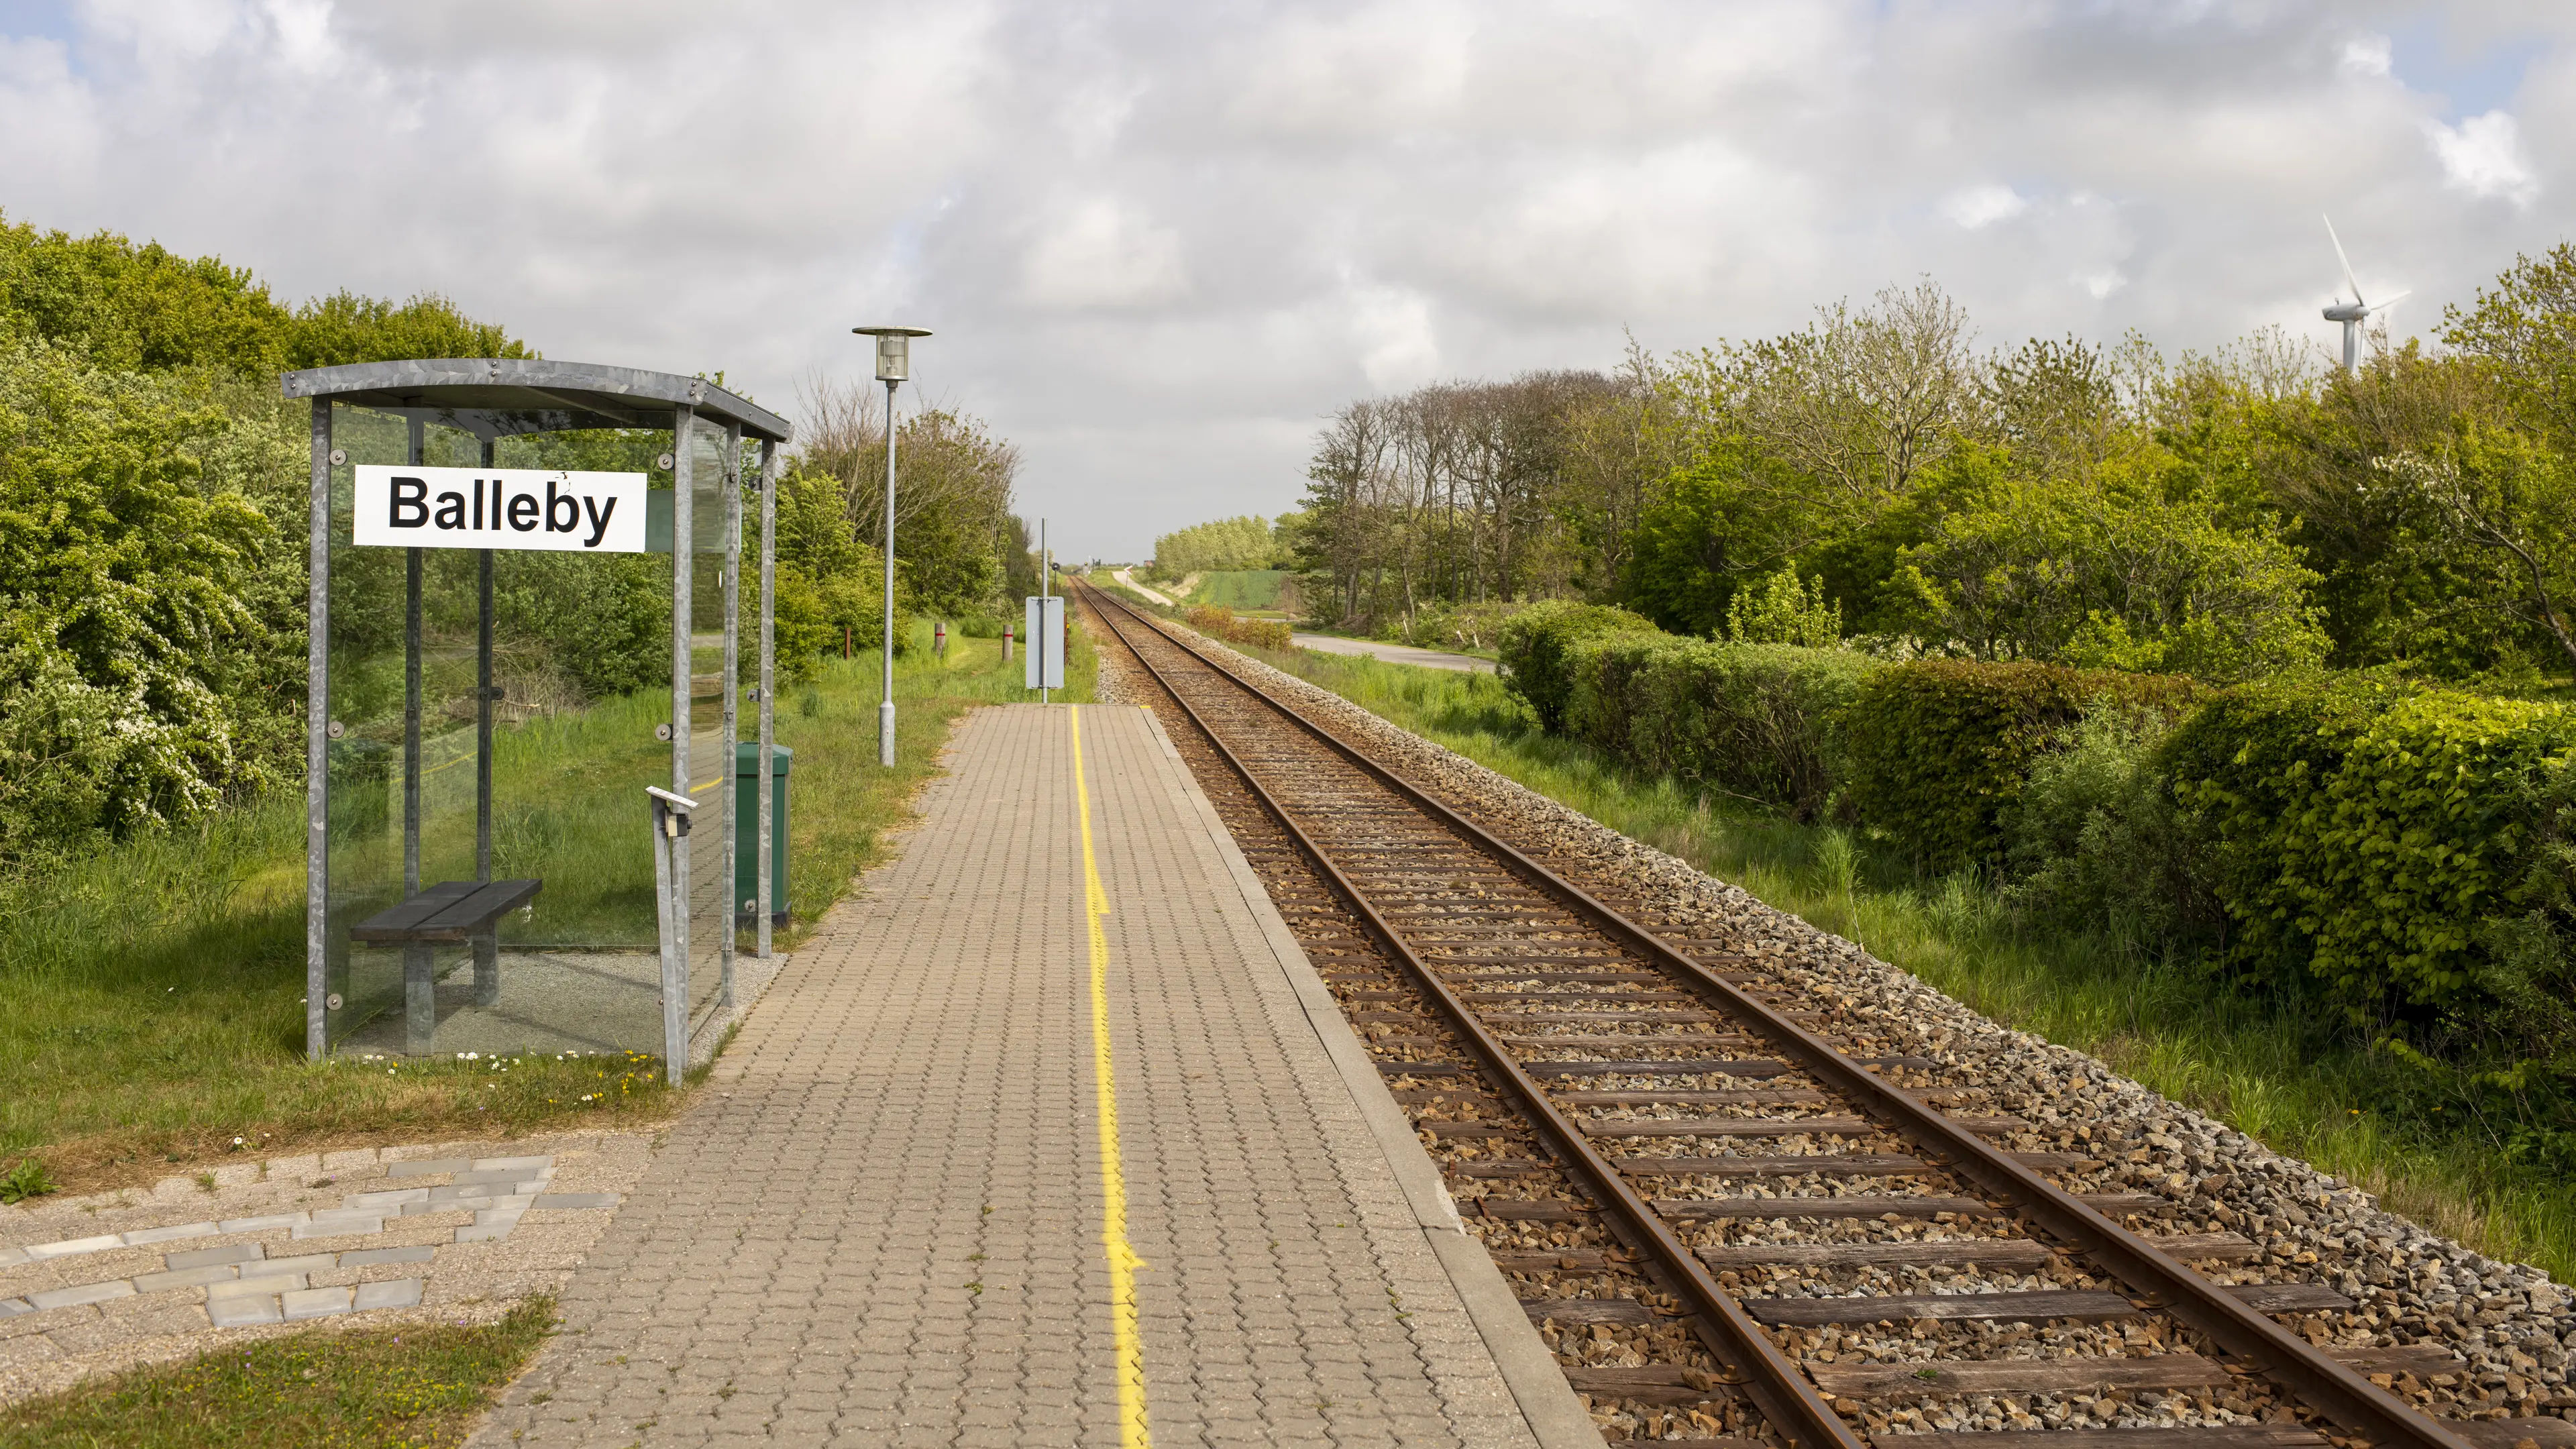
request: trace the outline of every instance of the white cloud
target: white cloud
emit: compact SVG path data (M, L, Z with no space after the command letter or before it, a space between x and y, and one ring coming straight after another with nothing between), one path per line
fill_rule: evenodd
M1186 291L1178 233L1143 221L1111 199L1096 198L1074 207L1062 220L1047 227L1027 251L1021 273L1022 294L1032 305L1049 309L1134 307L1172 300Z
M1397 390L1434 380L1442 361L1428 298L1400 287L1357 288L1350 297L1351 335L1360 348L1360 368L1371 387L1381 391Z
M2368 34L2346 41L2338 56L2338 71L2347 77L2366 78L2387 77L2392 73L2393 57L2391 38L2383 34Z
M1450 377L1616 363L1626 327L1659 350L1796 327L1815 304L1929 273L1962 299L1989 341L2142 328L2169 348L2214 346L2262 322L2332 342L2316 311L2338 274L2315 214L2330 209L2365 267L2420 286L2427 318L2566 226L2536 199L2576 164L2576 12L2525 3L2512 23L2534 59L2513 111L2435 126L2441 100L2408 87L2397 0L2057 5L1998 0L1892 5L1864 0L1249 0L1221 7L1162 0L782 0L713 9L690 0L451 0L428 6L281 0L68 0L63 41L0 35L0 199L11 222L133 234L256 268L280 295L439 290L560 357L728 376L782 407L814 368L864 369L850 324L889 318L938 329L913 354L924 395L976 410L1027 447L1028 511L1049 513L1069 552L1136 553L1179 524L1293 504L1317 417L1358 393ZM2495 5L2429 0L2442 26L2495 29Z
M2008 185L1984 184L1960 189L1951 193L1942 203L1942 214L1963 229L1973 230L2020 215L2028 208L2029 202Z
M2425 124L2426 134L2451 186L2482 198L2501 198L2526 208L2539 194L2538 180L2523 153L2517 123L2509 113L2499 110L2463 119L2456 128L2430 119Z
M2106 267L2074 278L2075 282L2095 301L2105 300L2128 284L2128 278L2116 267Z

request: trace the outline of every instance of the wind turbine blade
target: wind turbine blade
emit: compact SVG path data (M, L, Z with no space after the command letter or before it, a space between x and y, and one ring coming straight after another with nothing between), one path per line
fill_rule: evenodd
M2325 217L2321 214L2332 241L2357 304L2362 303L2362 298L2348 258L2331 223L2330 217Z
M2411 294L2411 289L2390 296L2378 304L2372 304L2366 309L2373 313L2383 312L2392 306L2397 301Z

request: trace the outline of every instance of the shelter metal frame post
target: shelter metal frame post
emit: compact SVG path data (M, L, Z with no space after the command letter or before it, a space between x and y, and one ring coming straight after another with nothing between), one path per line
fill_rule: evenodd
M307 770L306 1030L308 1059L319 1062L327 1052L329 978L327 840L328 791L329 525L332 476L332 400L320 396L311 401L311 468L309 500Z
M493 679L495 558L492 549L478 550L477 729L477 764L476 881L486 884L492 881L494 707L498 696ZM497 1003L500 988L496 924L491 931L477 934L472 944L475 1004L488 1007ZM495 466L495 444L487 439L482 446L482 467Z
M756 886L757 954L765 963L773 957L773 775L775 662L775 510L777 443L764 439L760 466L760 572L758 721Z
M422 814L421 771L421 736L423 700L424 551L414 547L406 549L404 769L403 802L403 899L408 901L419 893ZM428 1054L434 1046L436 1019L434 949L424 943L404 946L406 1053L415 1056ZM425 422L415 414L407 420L407 461L417 467L425 462Z
M737 745L738 741L739 618L741 543L741 427L737 421L726 426L722 476L726 498L726 546L721 578L725 594L723 643L722 724L723 745L718 776L726 826L723 836L721 876L725 900L720 941L720 1005L729 1010L735 1004L735 961L740 903L732 898L736 886L739 824L732 810L738 791Z
M672 792L691 799L691 710L693 647L694 504L692 455L695 409L685 403L674 408L672 479L673 631ZM657 881L667 902L662 959L662 998L667 1080L673 1087L681 1084L688 1061L690 849L688 835L669 837L657 828L656 838L668 851L667 879Z

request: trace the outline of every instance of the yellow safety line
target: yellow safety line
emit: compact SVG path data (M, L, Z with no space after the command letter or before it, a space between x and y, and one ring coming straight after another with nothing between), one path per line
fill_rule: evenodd
M1146 1449L1150 1446L1134 1274L1146 1264L1134 1253L1126 1235L1126 1192L1120 1148L1107 989L1109 951L1102 920L1109 912L1108 899L1097 869L1080 737L1078 706L1068 706L1083 863L1090 966L1089 981L1100 1159L1104 1209L1102 1240L1109 1268L1123 1449Z

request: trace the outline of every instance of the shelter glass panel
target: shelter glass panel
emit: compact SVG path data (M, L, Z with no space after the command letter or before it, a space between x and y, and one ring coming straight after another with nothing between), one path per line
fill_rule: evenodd
M671 435L650 430L503 436L490 417L428 409L398 411L335 403L329 555L327 1034L333 1050L394 1055L662 1049L657 918L645 787L669 780L672 585L667 516L659 554L356 545L352 527L358 468L371 464L646 472L668 500L671 474L651 466Z

